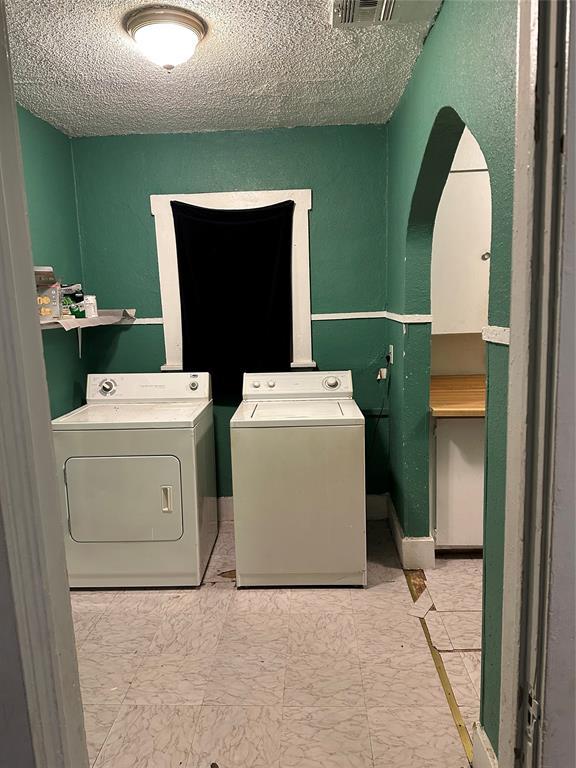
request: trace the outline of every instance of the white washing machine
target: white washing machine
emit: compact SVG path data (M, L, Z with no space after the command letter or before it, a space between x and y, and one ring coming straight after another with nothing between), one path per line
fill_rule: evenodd
M209 373L160 373L156 374L116 374L87 376L87 405L52 421L65 528L66 551L70 585L76 587L196 586L200 584L217 535L217 510L212 403Z
M237 573L237 586L366 585L365 469L364 452L364 417L354 400L351 372L313 372L244 374L243 401L231 420L231 438Z

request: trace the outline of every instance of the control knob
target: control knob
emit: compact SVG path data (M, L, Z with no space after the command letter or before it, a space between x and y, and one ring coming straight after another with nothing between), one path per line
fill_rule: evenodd
M339 378L331 376L327 377L324 381L326 387L332 389L337 389L340 383Z

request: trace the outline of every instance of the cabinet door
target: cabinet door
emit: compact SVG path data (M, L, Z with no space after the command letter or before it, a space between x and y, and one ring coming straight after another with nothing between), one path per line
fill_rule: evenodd
M488 171L472 172L450 173L438 208L433 235L431 281L432 333L437 334L464 333L479 333L488 323L488 308L489 260L483 260L482 255L490 252L491 230L491 195Z
M480 418L441 418L436 420L436 546L441 547L483 547L484 471L484 454L485 420Z
M181 493L180 462L175 456L117 456L113 457L77 457L68 459L65 466L66 486L69 525L71 537L78 542L107 542L172 541L179 539L183 532Z

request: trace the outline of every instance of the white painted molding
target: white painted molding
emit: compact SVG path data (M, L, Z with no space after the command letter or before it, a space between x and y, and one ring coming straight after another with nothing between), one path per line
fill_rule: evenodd
M388 503L387 496L383 494L368 494L366 498L366 520L383 520L388 518Z
M487 735L481 725L476 723L474 727L473 736L473 760L472 762L473 768L498 768L498 760Z
M403 569L411 570L416 569L431 569L435 568L435 544L433 536L421 537L407 537L405 535L390 496L386 494L388 513L394 540Z
M510 345L510 327L491 326L487 326L482 328L482 339L485 341L502 345Z
M341 320L368 319L388 319L405 324L423 324L432 322L432 315L422 314L402 314L386 311L361 311L357 312L337 313L324 313L312 314L312 321L318 321Z
M232 495L227 497L217 497L218 522L225 522L234 521L233 499Z
M286 190L237 191L199 194L167 194L150 196L152 214L155 218L156 237L165 342L166 360L163 370L182 370L182 337L180 293L175 232L170 202L176 201L208 208L231 210L258 208L291 200L295 203L293 223L292 262L293 357L299 367L315 367L312 356L310 288L309 228L308 214L312 206L312 189Z
M392 312L386 312L387 318L396 322L404 324L421 324L432 323L432 314L400 314Z
M125 318L116 323L118 325L163 325L163 317L149 318L143 317L141 318Z
M312 320L315 321L339 320L358 319L387 318L388 313L384 311L369 311L365 312L359 311L360 312L336 313L326 313L312 314Z

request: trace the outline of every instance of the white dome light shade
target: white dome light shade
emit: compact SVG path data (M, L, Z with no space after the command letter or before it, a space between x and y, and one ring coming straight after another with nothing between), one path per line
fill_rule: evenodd
M172 68L189 60L194 53L199 40L196 31L178 24L170 23L154 23L142 27L134 33L134 39L144 56L154 63L168 69Z
M132 37L143 55L154 63L168 70L189 60L194 53L197 45L206 32L206 26L202 19L191 12L182 9L163 6L152 6L140 9L128 16L125 23L126 30Z

